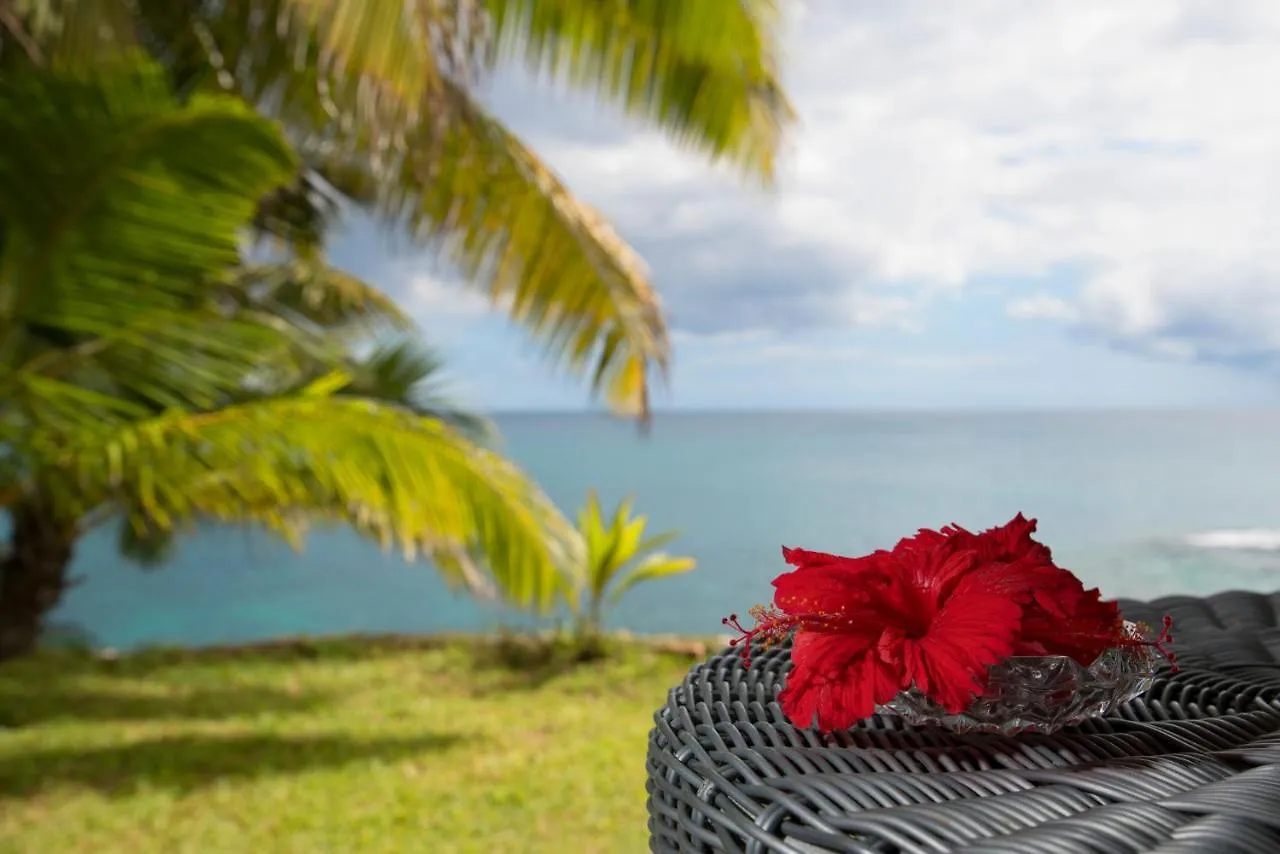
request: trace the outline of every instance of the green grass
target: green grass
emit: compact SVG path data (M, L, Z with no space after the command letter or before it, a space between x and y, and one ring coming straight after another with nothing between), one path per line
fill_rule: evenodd
M511 665L510 645L458 639L435 641L321 641L254 650L140 654L109 662L61 652L0 667L0 732L0 852L131 854L194 852L639 852L647 849L643 785L645 745L652 714L689 668L691 658L629 643L607 661L574 665L530 651L519 667Z

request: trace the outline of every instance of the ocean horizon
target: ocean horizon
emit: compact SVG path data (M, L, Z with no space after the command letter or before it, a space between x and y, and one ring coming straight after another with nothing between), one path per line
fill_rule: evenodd
M876 412L786 411L659 411L647 438L631 423L593 412L498 413L503 447L570 514L594 488L608 506L629 495L656 531L682 531L670 550L699 559L694 573L638 587L610 614L609 627L643 633L717 634L722 616L770 599L770 581L785 568L779 551L784 544L857 555L892 543L917 529L953 523L976 529L1002 523L1018 512L1040 519L1040 535L1063 564L1108 596L1145 598L1233 589L1280 589L1280 410L1151 409L930 411L902 409ZM169 566L143 571L117 556L113 529L96 530L81 543L72 571L82 579L51 618L56 627L74 626L99 646L196 645L249 642L299 634L477 632L551 624L451 593L427 563L408 564L344 529L315 531L301 554L260 531L207 526L183 538Z

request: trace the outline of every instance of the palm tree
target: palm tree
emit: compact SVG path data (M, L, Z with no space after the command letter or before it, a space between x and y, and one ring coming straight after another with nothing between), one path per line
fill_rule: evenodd
M140 50L160 65L172 100L161 101L158 76L146 70L118 78L146 89L95 100L90 73L52 94L98 108L120 151L144 152L160 166L113 182L67 164L114 165L109 150L76 146L102 128L56 124L54 107L21 114L40 99L21 85L7 86L0 169L0 501L14 519L13 545L0 568L0 653L30 644L33 621L57 600L76 537L88 521L121 512L141 544L191 518L252 520L295 538L308 518L350 521L378 540L429 553L451 578L479 584L489 576L516 602L546 603L554 590L563 519L517 470L450 423L369 393L369 373L350 364L347 325L403 326L404 318L374 289L325 266L322 247L336 219L352 207L447 259L548 350L562 368L584 375L614 410L648 419L650 381L667 370L669 345L665 320L642 263L595 211L574 198L550 168L478 103L475 85L501 61L514 61L568 86L590 90L686 143L768 181L790 112L776 70L777 13L772 0L667 4L642 0L0 0L0 84L25 79L35 68L111 70L124 52ZM253 230L285 249L284 265L246 268L232 237L251 198ZM298 170L270 125L249 121L251 110L272 120L301 157ZM144 119L152 125L130 144L124 129ZM26 268L33 246L41 264Z
M11 516L10 548L0 558L0 659L31 651L44 616L63 594L76 541L90 528L119 518L124 524L126 553L155 557L181 525L199 519L257 523L295 541L313 521L349 524L388 547L427 555L454 581L474 587L491 581L515 602L546 606L554 596L570 530L558 512L515 467L475 440L484 425L445 406L421 380L435 378L439 363L406 344L387 343L358 359L350 355L361 330L406 325L394 304L356 280L303 260L265 267L242 263L239 237L263 195L289 181L298 169L294 154L274 126L232 97L202 97L179 105L159 67L137 62L80 73L25 72L0 78L0 348L0 504Z

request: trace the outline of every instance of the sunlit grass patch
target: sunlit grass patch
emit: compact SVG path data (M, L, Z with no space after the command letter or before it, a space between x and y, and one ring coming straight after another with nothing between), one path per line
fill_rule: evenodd
M107 661L56 653L0 667L0 784L0 852L114 852L428 851L633 852L645 850L644 752L653 712L690 666L690 658L636 643L619 644L606 661L574 662L559 651L478 640L344 640L294 643L242 651L154 652Z

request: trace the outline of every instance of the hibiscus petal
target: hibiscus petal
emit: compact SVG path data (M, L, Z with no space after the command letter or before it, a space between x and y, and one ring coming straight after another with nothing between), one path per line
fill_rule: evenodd
M784 546L782 552L785 562L789 565L797 567L815 567L838 566L851 559L845 557L828 553Z
M887 552L880 551L867 555L855 557L841 556L828 553L783 546L782 551L785 562L789 565L805 571L821 569L832 569L854 574L880 567Z
M858 607L867 601L866 585L847 574L831 570L813 570L809 571L795 571L778 576L773 583L775 588L774 603L779 609L791 615L810 614L815 615L828 612L840 612Z
M904 660L909 678L919 689L954 713L962 712L984 688L990 666L1002 660L1012 652L1015 637L1021 621L1022 609L1016 602L1004 596L965 592L958 589L938 613L924 636L904 643Z
M1083 586L1072 573L1053 564L1030 559L1022 559L1011 562L998 562L983 566L967 576L963 585L957 585L956 592L982 593L1004 596L1024 604L1034 599L1055 608L1073 601L1083 594Z
M785 684L779 695L779 701L787 718L798 727L811 727L817 724L819 706L822 705L824 692L829 692L824 676L820 682L816 671L794 666L787 676Z
M1060 601L1054 604L1064 606L1052 611L1036 603L1025 610L1022 633L1024 641L1029 644L1038 644L1046 650L1045 654L1069 656L1085 667L1091 665L1103 651L1119 642L1123 637L1123 619L1115 601L1102 599L1097 588L1086 591L1082 590L1074 599Z
M883 591L891 580L884 571L849 571L842 567L825 566L799 569L778 576L773 582L775 588L774 603L779 609L793 616L809 615L830 617L840 621L877 619L876 612L866 610L869 603L883 595Z
M865 624L860 627L850 627L849 631L835 633L801 630L795 634L791 654L792 666L811 671L838 672L859 655L874 647L882 631L877 625Z
M894 547L894 551L921 548L931 548L947 541L948 537L945 528L941 531L920 528L915 535L901 539Z
M851 642L848 635L802 631L796 635L792 653L793 666L779 699L787 718L799 726L815 726L825 731L847 728L874 713L876 706L889 701L898 691L896 672L870 649Z
M877 706L888 702L900 691L898 673L872 653L868 651L850 669L848 680L842 682L833 689L828 703L819 709L818 727L824 731L848 728L873 714Z
M923 600L929 603L930 609L935 608L951 591L958 579L979 566L977 552L968 546L964 537L945 535L930 531L922 531L916 537L901 541L893 552L901 576L910 587L918 591Z
M978 547L985 561L1010 561L1028 557L1032 557L1040 561L1048 562L1052 560L1051 550L1031 537L1037 528L1037 520L1025 518L1022 513L1018 513L1012 520L1004 525L986 530L977 535Z

